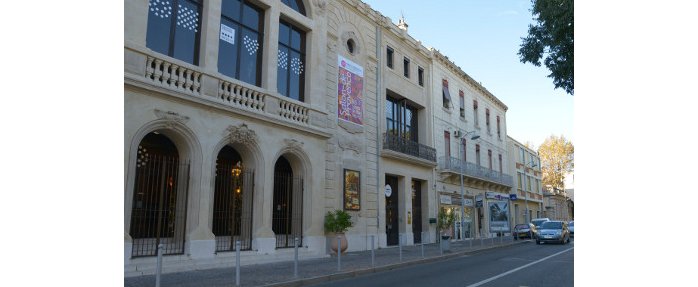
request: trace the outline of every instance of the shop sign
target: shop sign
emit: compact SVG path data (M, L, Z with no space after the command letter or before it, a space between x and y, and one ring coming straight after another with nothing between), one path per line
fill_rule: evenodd
M440 195L440 203L444 204L448 204L448 205L452 204L451 197L450 195Z
M473 200L471 199L464 199L464 206L472 207L473 205Z

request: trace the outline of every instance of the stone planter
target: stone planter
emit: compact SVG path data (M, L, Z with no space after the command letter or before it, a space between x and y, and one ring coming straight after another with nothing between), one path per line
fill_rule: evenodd
M441 242L440 242L442 250L446 251L450 250L450 235L442 235L441 238Z
M340 238L341 247L341 253L345 253L348 247L348 242L346 238L344 233L332 233L327 237L330 241L330 249L336 254L337 254L338 244L337 236L341 237Z

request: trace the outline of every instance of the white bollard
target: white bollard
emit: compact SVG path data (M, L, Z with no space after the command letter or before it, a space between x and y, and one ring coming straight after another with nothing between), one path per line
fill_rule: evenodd
M239 240L238 239L235 243L236 253L236 286L240 286L240 250L241 244Z
M160 287L160 283L162 268L162 255L164 246L163 244L159 244L157 248L157 257L156 276L156 282L155 287Z

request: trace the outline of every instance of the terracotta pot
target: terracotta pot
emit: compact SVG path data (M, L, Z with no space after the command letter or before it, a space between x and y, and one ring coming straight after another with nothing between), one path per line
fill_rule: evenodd
M337 236L341 237L340 238L341 246L341 252L344 254L348 247L348 242L346 238L344 233L333 233L329 235L330 245L331 250L336 254L337 252L338 247L338 243Z

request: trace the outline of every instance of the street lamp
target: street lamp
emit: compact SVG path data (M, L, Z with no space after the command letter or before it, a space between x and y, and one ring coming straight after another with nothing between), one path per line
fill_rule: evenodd
M462 161L463 156L462 156L461 152L463 146L462 141L459 145L459 157L460 165L459 163L460 169L459 167L460 173L460 188L461 204L460 231L461 239L463 239L464 235L464 194L463 169L464 161ZM480 136L474 131L462 133L461 138L466 136L472 134L471 140L477 140ZM466 151L462 151L464 153Z

